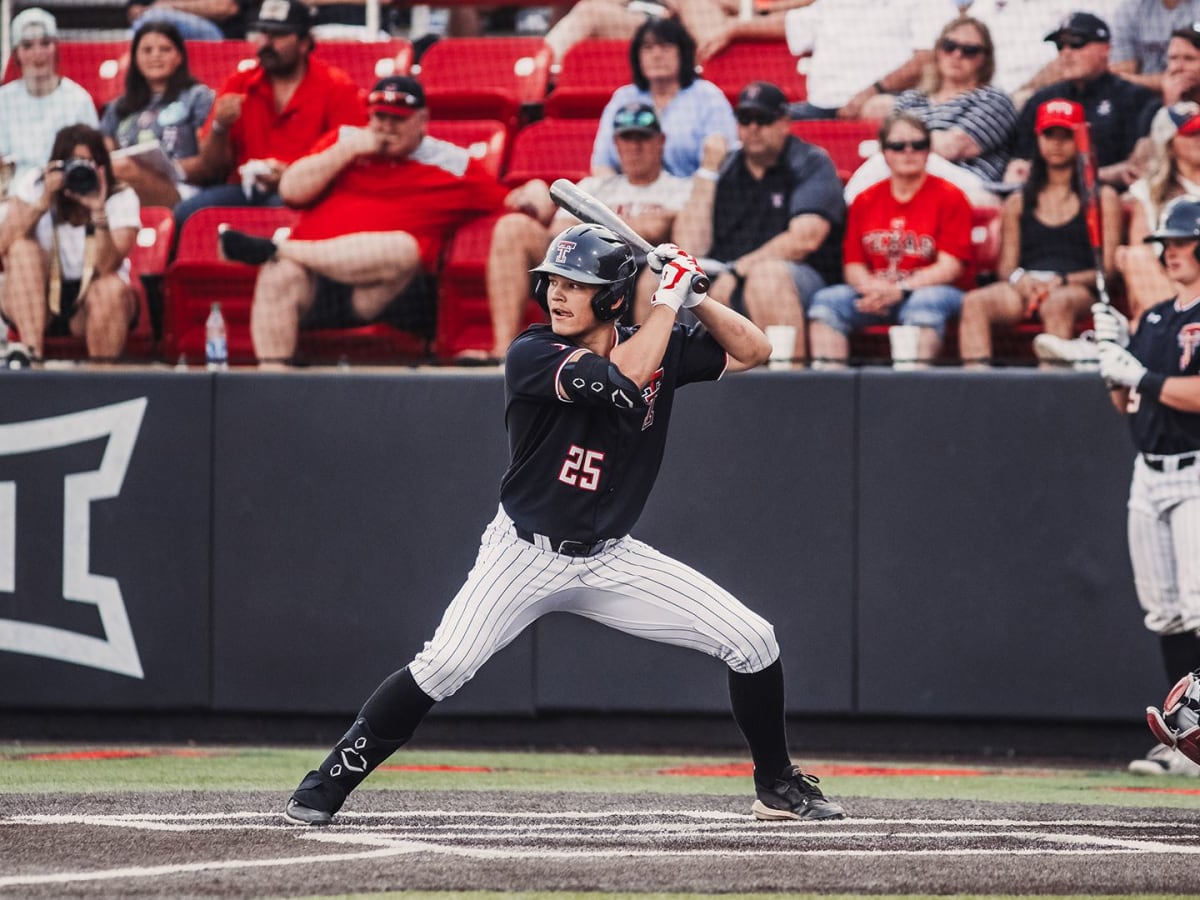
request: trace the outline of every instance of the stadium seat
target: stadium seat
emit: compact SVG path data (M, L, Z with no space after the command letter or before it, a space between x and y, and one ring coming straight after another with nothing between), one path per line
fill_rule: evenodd
M315 45L314 56L345 71L362 89L369 91L378 80L388 76L409 74L414 57L412 44L406 39L394 38L388 41L375 42L318 40Z
M189 69L197 80L219 91L229 77L236 72L257 66L256 46L245 40L225 40L223 41L187 41Z
M129 255L130 267L130 283L138 298L138 320L127 338L123 358L145 360L154 358L157 354L159 331L155 324L161 321L161 282L174 232L174 221L171 209L161 207L141 207L141 226ZM86 343L82 337L45 337L44 353L47 358L68 359L85 359L87 355Z
M554 85L544 103L544 113L547 118L582 118L597 119L617 88L632 81L629 59L629 42L625 40L610 40L590 39L573 45L565 55Z
M589 174L592 148L598 124L596 120L578 119L546 119L527 126L519 131L514 139L507 169L503 178L504 183L515 186L534 178L540 178L549 183L560 176L576 181Z
M494 226L500 214L478 219L457 232L448 248L439 281L438 316L434 350L439 359L450 361L458 354L466 350L490 351L494 342L485 278L486 265ZM546 320L540 308L532 299L526 307L525 324Z
M59 73L78 83L90 93L99 111L112 100L124 93L124 80L129 61L129 41L74 41L62 40L58 43ZM15 52L8 59L3 78L5 83L19 79L20 75Z
M813 120L792 122L790 127L791 133L803 140L822 147L829 153L838 171L839 176L844 184L865 158L875 151L879 122L875 120Z
M790 102L805 100L806 94L806 78L797 70L797 58L792 54L783 40L738 41L728 45L703 65L702 76L717 85L725 94L731 104L735 104L738 95L748 82L758 80L772 82L780 88Z
M507 132L502 123L492 120L430 120L427 130L429 135L467 148L472 156L479 158L490 172L498 178L502 170L508 145Z
M516 127L523 109L543 102L547 91L552 53L541 37L487 37L483 38L444 38L434 43L421 58L419 73L432 118L449 119L493 119L503 122L511 129Z

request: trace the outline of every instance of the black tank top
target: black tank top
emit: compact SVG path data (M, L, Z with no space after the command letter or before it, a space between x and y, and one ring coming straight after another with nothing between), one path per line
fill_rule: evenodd
M1037 219L1033 209L1027 202L1023 207L1020 219L1020 244L1019 265L1028 271L1074 272L1094 267L1094 258L1090 243L1082 204L1074 217L1062 225L1048 226Z

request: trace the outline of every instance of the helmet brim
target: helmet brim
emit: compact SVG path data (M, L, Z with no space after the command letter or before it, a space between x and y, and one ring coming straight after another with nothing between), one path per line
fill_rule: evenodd
M551 263L545 263L530 270L531 273L542 274L556 274L580 284L599 285L606 285L612 283L608 280L600 278L594 274L582 272L578 269Z

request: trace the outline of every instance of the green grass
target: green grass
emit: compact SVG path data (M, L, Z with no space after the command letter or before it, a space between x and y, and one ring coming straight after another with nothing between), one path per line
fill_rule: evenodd
M287 792L324 757L324 749L236 747L117 748L160 753L143 758L65 759L61 754L94 748L0 744L0 793L57 793L214 790ZM487 767L490 771L377 771L361 790L552 791L677 794L748 795L747 777L699 777L662 774L665 769L745 763L738 757L557 753L414 750L397 753L388 765L415 766ZM847 760L805 759L805 766L823 775L822 787L836 798L923 799L957 799L1003 802L1044 802L1200 809L1200 779L1137 777L1116 769L898 762L870 767L936 769L941 775L847 775ZM42 753L59 755L51 759L29 758Z

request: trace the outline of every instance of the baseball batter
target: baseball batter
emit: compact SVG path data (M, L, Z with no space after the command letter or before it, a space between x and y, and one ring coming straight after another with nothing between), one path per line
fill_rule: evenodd
M1162 263L1179 294L1145 311L1132 338L1125 316L1101 302L1092 306L1101 372L1111 387L1114 406L1128 417L1137 453L1128 503L1128 537L1138 599L1145 612L1145 626L1159 636L1169 685L1200 667L1200 200L1182 196L1165 209L1158 229L1145 240L1163 242ZM1131 771L1146 774L1200 774L1200 767L1170 747L1160 746L1129 766Z
M733 714L751 749L757 798L752 810L759 819L843 819L843 809L823 796L816 779L792 765L785 742L783 674L773 627L705 576L630 536L660 468L676 388L763 364L771 349L764 335L744 317L690 289L692 275L701 271L693 258L673 245L659 245L647 258L661 276L650 313L639 328L615 322L631 303L638 265L631 247L606 228L586 224L570 227L553 239L537 272L536 296L551 322L529 328L511 345L506 360L506 421L512 460L501 482L499 510L483 534L476 562L428 644L407 667L388 677L367 700L354 723L317 770L308 773L285 806L285 819L303 825L328 825L352 789L408 739L430 708L462 687L488 659L539 617L554 610L572 612L637 636L702 651L727 663ZM689 307L705 328L685 328L674 323L682 306Z

